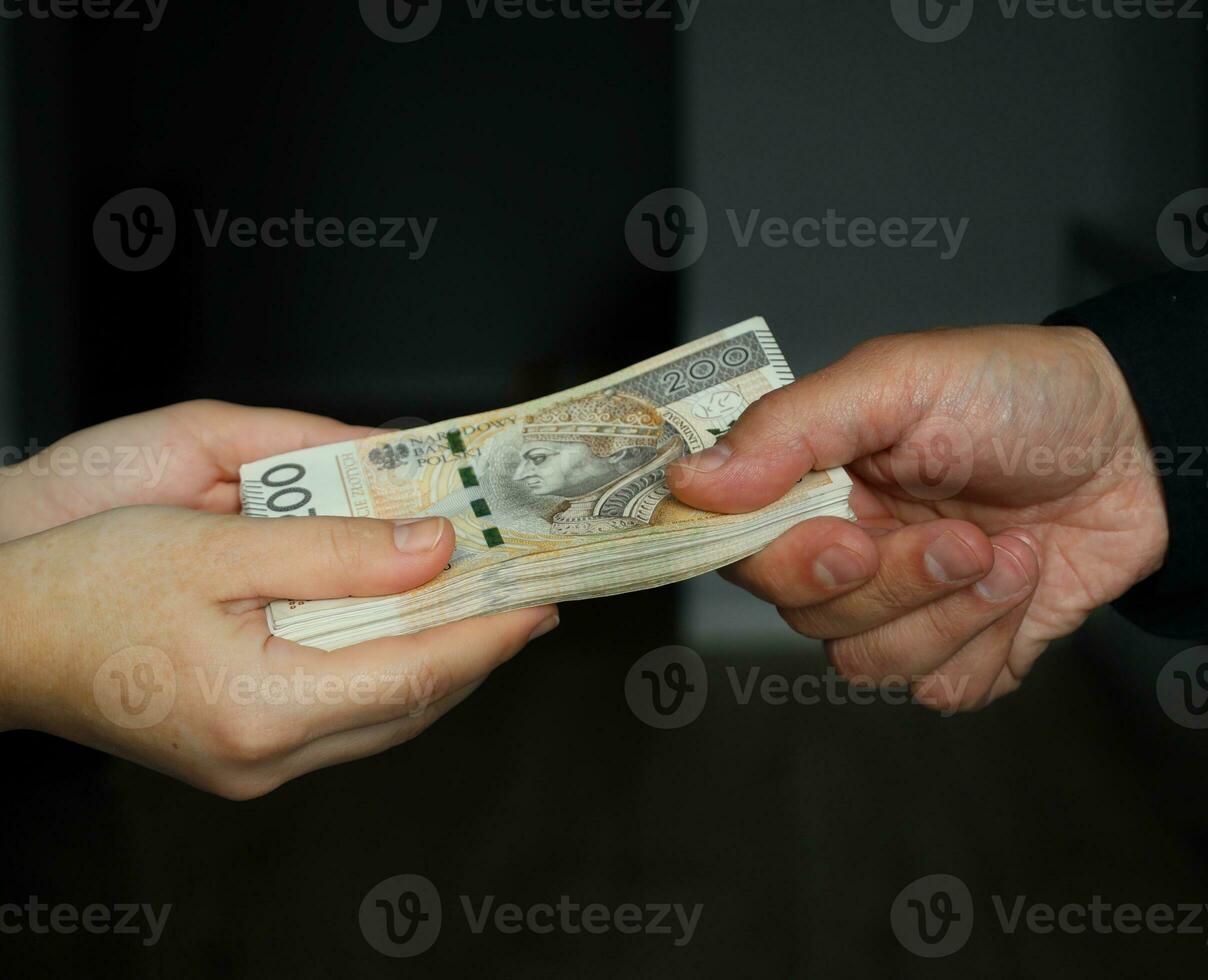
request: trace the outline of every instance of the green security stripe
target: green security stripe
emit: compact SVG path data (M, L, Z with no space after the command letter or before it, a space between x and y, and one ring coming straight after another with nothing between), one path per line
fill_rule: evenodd
M464 453L466 449L462 436L459 431L454 430L447 433L447 441L451 451L458 454Z
M479 487L479 482L474 467L464 467L459 469L459 474L463 487L467 489ZM493 548L503 546L505 542L500 531L496 526L482 530L483 535L488 547ZM470 502L471 509L476 517L481 518L489 517L492 512L487 500L481 497L477 497ZM447 436L451 448L456 452L464 452L464 444L458 432L449 432Z

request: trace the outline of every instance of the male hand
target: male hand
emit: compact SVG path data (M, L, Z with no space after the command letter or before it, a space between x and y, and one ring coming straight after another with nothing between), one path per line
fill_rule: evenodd
M1085 329L999 326L891 336L863 344L839 362L757 401L718 446L671 467L668 484L682 501L699 508L724 513L750 512L773 502L809 471L846 465L856 485L851 502L860 524L824 518L799 525L763 552L724 571L727 577L775 605L797 632L825 640L831 662L846 676L882 681L910 681L919 700L943 710L977 708L1017 687L1048 643L1075 630L1095 608L1115 599L1161 566L1168 543L1162 489L1150 463L1143 425L1122 374L1099 338Z

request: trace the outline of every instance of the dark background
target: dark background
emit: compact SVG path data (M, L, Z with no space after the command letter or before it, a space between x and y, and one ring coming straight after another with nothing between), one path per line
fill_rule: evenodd
M451 1L430 38L396 46L371 35L353 3L170 3L155 33L124 23L0 20L0 249L0 437L19 447L132 411L199 396L320 411L372 425L403 416L436 419L559 390L754 314L767 316L799 373L819 368L865 336L945 322L1028 321L1108 284L1162 268L1152 228L1165 202L1204 181L1204 23L1008 20L982 3L967 34L945 45L922 45L897 30L886 3L704 0L689 31L652 21L473 18ZM1049 902L1178 903L1208 900L1204 738L1163 716L1152 693L1156 672L1183 644L1153 640L1107 612L1044 657L1022 692L979 715L945 720L913 707L734 705L724 668L753 665L791 676L822 669L816 650L776 624L774 613L709 580L690 587L566 607L563 627L503 670L470 703L413 744L373 760L312 775L252 804L229 804L121 762L24 732L2 736L4 831L0 901L173 903L163 942L151 950L124 936L0 936L0 968L12 975L117 971L130 976L294 975L771 976L1125 976L1203 972L1204 936L1002 935L989 895ZM969 216L971 229L956 260L916 251L737 248L726 236L724 210L819 216L830 206L849 216ZM397 250L202 247L191 210L268 217L303 208L311 215L439 217L429 255L411 263ZM704 903L698 934L681 950L667 937L471 934L457 908L459 894L517 902ZM677 732L655 732L633 717L621 692L628 667L649 649L688 641L709 660L711 700L700 720ZM712 232L705 258L681 276L650 272L630 256L621 231L630 208L646 194L671 184L693 188L709 209ZM914 878L942 871L962 877L978 900L973 941L951 960L919 960L899 946L888 925L893 897ZM364 942L356 916L362 897L381 880L403 872L427 875L444 896L446 924L436 948L417 960L386 960ZM172 198L182 230L173 257L149 274L118 273L92 247L92 217L111 195L144 185Z

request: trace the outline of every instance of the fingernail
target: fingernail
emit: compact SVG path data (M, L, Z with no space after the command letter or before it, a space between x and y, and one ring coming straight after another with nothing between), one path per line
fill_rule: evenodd
M732 456L732 449L724 442L719 442L712 447L687 457L680 461L681 465L694 473L711 473L721 468Z
M934 579L943 583L954 583L973 578L981 573L982 566L975 553L966 543L953 532L946 532L931 545L925 556L925 566Z
M857 521L855 526L858 527L871 537L878 538L893 533L891 528L862 521Z
M833 545L822 552L815 563L815 574L819 582L828 589L833 589L860 581L867 577L864 560L860 555L851 549L841 545Z
M395 521L394 539L397 550L406 555L421 555L434 551L445 533L445 521L440 518L423 518L419 519Z
M1018 559L1009 551L995 547L995 564L990 573L977 584L976 589L988 601L998 603L1016 596L1028 587L1029 581L1027 573Z
M557 613L546 619L535 629L526 642L530 643L546 635L559 626L560 622L560 617Z
M1039 556L1040 552L1040 547L1039 543L1031 533L1022 529L1009 529L1001 533L1012 537L1024 543L1033 554Z

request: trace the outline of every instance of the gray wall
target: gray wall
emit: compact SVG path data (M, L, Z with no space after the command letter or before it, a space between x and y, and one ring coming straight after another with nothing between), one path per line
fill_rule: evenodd
M711 219L708 249L686 275L683 332L694 337L758 313L767 317L799 376L823 366L866 337L941 324L1035 321L1069 301L1161 267L1153 230L1160 211L1176 194L1203 184L1204 22L1005 20L997 3L979 2L967 32L949 43L923 44L899 31L887 3L839 3L820 0L711 0L683 36L684 184L702 197ZM758 209L767 217L823 216L829 207L846 217L969 217L969 229L957 258L944 263L935 250L737 247L724 212ZM733 646L785 635L774 612L711 577L689 587L686 621L690 642Z

